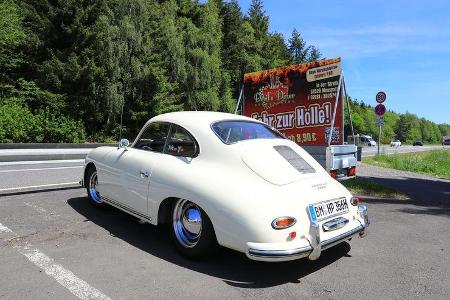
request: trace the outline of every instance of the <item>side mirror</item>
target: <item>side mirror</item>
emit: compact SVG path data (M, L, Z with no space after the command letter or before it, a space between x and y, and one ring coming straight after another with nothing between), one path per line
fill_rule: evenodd
M121 139L119 143L119 148L124 148L126 149L129 145L129 141L126 139Z

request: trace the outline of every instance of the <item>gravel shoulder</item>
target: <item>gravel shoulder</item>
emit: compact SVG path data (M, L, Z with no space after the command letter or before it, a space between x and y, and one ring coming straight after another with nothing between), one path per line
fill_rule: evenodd
M402 192L410 198L410 202L425 209L436 210L435 212L439 214L446 214L450 217L450 180L429 176L423 174L380 167L362 163L359 163L357 169L357 176L366 178L380 184L393 188Z

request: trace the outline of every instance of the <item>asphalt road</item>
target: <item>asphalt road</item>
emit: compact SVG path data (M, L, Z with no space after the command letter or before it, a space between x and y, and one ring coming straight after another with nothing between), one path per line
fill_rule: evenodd
M436 145L414 146L410 145L406 145L398 147L392 147L384 145L380 147L380 153L383 154L389 154L387 155L394 154L399 153L399 154L403 153L418 152L428 151L442 149L443 147L444 146ZM363 157L374 156L377 154L378 148L376 147L363 147L362 151L362 155ZM448 148L448 146L444 147Z
M82 179L84 160L59 160L55 161L13 162L0 163L0 195L10 193L34 190L77 186L79 181Z
M192 261L181 257L173 248L166 229L139 223L137 219L113 208L97 209L88 203L84 189L71 189L28 193L18 192L0 196L0 298L15 299L81 298L114 299L126 298L175 299L195 298L200 299L276 298L291 299L307 298L332 299L344 298L355 299L408 299L415 297L430 299L447 299L450 293L450 235L448 228L450 224L450 182L424 176L415 177L404 173L386 173L381 179L380 170L362 167L363 176L408 189L411 200L366 199L372 223L368 236L363 239L356 239L325 251L320 260L313 262L305 260L283 263L263 263L250 261L242 254L227 250L208 260Z

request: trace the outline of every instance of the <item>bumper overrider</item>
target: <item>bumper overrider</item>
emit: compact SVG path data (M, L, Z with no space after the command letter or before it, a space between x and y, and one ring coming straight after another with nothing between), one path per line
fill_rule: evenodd
M355 236L365 237L367 233L367 229L370 223L368 217L366 205L358 205L359 214L365 222L356 221L356 226L340 234L327 239L321 240L320 226L317 221L311 222L308 239L300 239L295 243L290 242L286 243L247 243L247 255L250 259L268 261L282 261L293 260L307 257L311 260L315 260L319 258L322 251L335 245L345 241ZM328 230L333 230L343 228L349 222L345 218L339 217L321 225Z

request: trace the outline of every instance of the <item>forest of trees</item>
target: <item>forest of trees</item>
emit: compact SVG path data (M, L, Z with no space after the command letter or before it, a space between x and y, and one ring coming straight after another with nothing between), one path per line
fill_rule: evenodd
M191 0L0 0L0 142L64 142L113 141L118 135L122 103L124 103L123 122L127 137L132 138L149 117L166 112L180 110L200 110L233 111L244 73L269 68L321 59L322 55L317 47L308 44L295 28L289 38L269 30L269 16L265 13L262 0L253 0L248 11L244 13L236 1L210 0L205 1ZM439 125L413 115L387 112L384 133L386 139L398 138L405 141L420 139L429 142L438 142L442 135L450 135L450 125ZM375 134L375 115L364 103L351 100L355 132Z
M450 124L437 124L424 118L420 118L413 114L409 113L400 114L392 111L387 111L384 116L384 124L382 127L382 143L387 144L396 139L410 144L414 141L420 140L426 143L439 144L442 140L442 136L450 135ZM355 133L371 135L374 139L378 137L378 128L376 125L376 116L374 112L374 107L350 98L349 100L351 111L352 121ZM345 123L345 133L351 134L349 119L346 114Z

